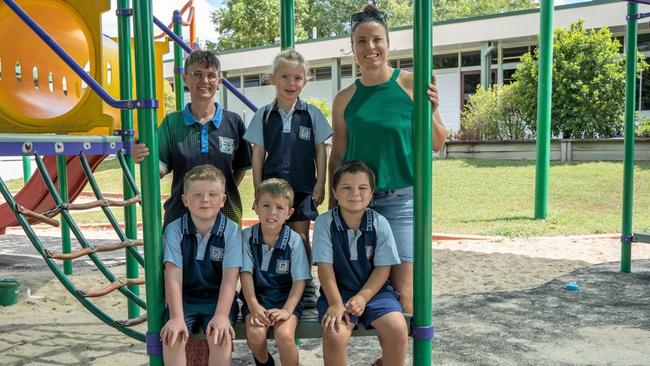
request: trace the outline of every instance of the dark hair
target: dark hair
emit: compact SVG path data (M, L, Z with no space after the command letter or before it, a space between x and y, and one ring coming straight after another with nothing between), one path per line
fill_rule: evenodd
M220 62L215 52L208 50L195 50L187 56L184 62L184 72L187 73L190 66L197 64L205 68L214 67L217 69L217 73L220 74Z
M338 185L343 174L349 174L364 173L367 175L371 188L374 192L375 186L375 175L372 169L367 165L363 162L358 160L352 160L342 163L336 170L333 176L332 181L332 187L335 191Z
M293 190L291 186L286 180L277 178L271 178L263 181L258 185L255 194L255 201L259 200L260 197L264 194L269 194L274 197L280 197L288 200L289 208L293 208L294 194Z
M356 29L360 24L373 21L378 23L382 25L385 30L388 39L389 31L386 19L386 14L373 4L368 4L363 7L361 11L352 15L351 26L351 41L354 42L352 37ZM358 16L359 20L353 19Z

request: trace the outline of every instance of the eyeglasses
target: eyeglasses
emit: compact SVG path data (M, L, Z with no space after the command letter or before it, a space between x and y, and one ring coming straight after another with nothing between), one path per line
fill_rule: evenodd
M352 14L351 19L351 23L362 22L367 19L370 19L379 21L385 24L386 22L386 18L387 18L385 13L380 11L375 11L377 12L360 12Z
M214 82L218 80L218 75L215 73L209 73L205 74L199 71L195 71L191 73L191 74L193 78L198 80L202 80L207 77L207 78L209 82Z

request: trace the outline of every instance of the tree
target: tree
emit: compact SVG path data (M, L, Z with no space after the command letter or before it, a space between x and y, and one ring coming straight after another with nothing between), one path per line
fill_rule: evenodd
M538 6L538 0L434 0L434 19L438 21L452 19L500 13L533 8Z
M218 44L209 44L209 47L219 50L227 50L273 44L280 33L280 0L225 0L222 7L212 13L212 19L216 30L222 37ZM412 14L413 0L295 0L295 33L298 40L308 38L315 26L318 37L342 35L350 32L350 16L370 1L386 12L389 26L393 28L412 24ZM440 20L496 13L534 7L538 1L532 0L437 0L434 8L435 20Z
M622 131L624 104L625 69L624 60L619 53L620 45L607 28L596 30L586 30L584 20L579 20L567 29L556 29L554 33L553 66L552 135L567 138L584 138L611 137ZM530 123L530 129L534 133L536 129L536 111L539 49L533 55L525 54L517 68L514 77L520 88L526 118ZM638 67L639 73L648 66L639 53Z

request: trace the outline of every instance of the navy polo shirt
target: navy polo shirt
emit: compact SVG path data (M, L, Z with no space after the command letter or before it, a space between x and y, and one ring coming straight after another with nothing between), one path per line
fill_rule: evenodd
M181 198L183 191L183 178L187 172L197 165L210 164L220 169L224 174L226 181L225 187L227 200L222 210L227 216L237 223L241 222L242 208L241 200L234 176L235 172L251 168L251 151L250 144L243 139L245 126L240 116L232 112L222 109L220 105L215 103L216 111L212 120L202 124L197 121L191 113L189 104L181 111L174 112L167 115L158 129L160 164L164 173L173 172L173 176L170 197L165 203L164 226L183 215L187 210L183 204Z
M244 136L247 141L257 145L263 145L267 152L262 171L262 179L275 178L282 178L288 181L296 192L312 193L316 181L315 158L316 154L315 149L316 145L322 143L331 136L332 130L322 113L317 107L298 99L295 104L294 109L288 113L282 110L274 103L259 109L253 118Z
M339 206L319 216L316 220L314 228L313 263L328 263L333 265L334 272L339 290L344 297L348 298L358 293L365 284L376 266L390 266L400 263L394 239L387 220L373 209L366 209L358 230L354 230L349 228L340 212ZM387 281L380 291L390 288Z
M276 243L271 247L264 242L260 224L255 225L243 231L244 247L243 263L241 271L252 273L255 287L255 294L261 305L267 308L279 308L283 306L287 299L294 281L311 279L309 263L302 240L299 235L285 224Z

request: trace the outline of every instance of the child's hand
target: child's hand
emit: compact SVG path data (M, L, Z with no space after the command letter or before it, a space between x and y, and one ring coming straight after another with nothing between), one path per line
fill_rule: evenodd
M227 316L219 314L215 314L208 324L206 331L206 335L209 340L211 336L213 344L218 345L226 345L231 344L235 337L235 333L233 329Z
M183 318L171 318L163 327L160 332L161 337L164 344L169 347L173 347L177 340L182 343L187 341L189 337L189 333L187 327Z
M429 99L433 106L433 110L437 109L439 105L439 98L436 84L436 80L435 75L432 75L432 81L428 86L427 95Z
M266 314L269 319L270 319L271 323L271 325L275 325L280 322L288 320L292 314L287 310L283 308L279 309L271 309L267 310Z
M326 313L323 318L321 323L322 327L332 333L339 332L340 326L347 324L351 321L347 312L346 311L345 306L341 303L338 304L330 305Z
M367 302L362 296L356 295L351 298L348 301L345 305L346 311L351 315L357 316L361 316L365 309Z
M324 200L324 187L321 186L317 184L314 188L312 195L314 201L316 206L319 206Z
M267 327L272 325L272 323L269 319L267 314L267 310L261 305L258 304L251 306L251 322L254 326Z

